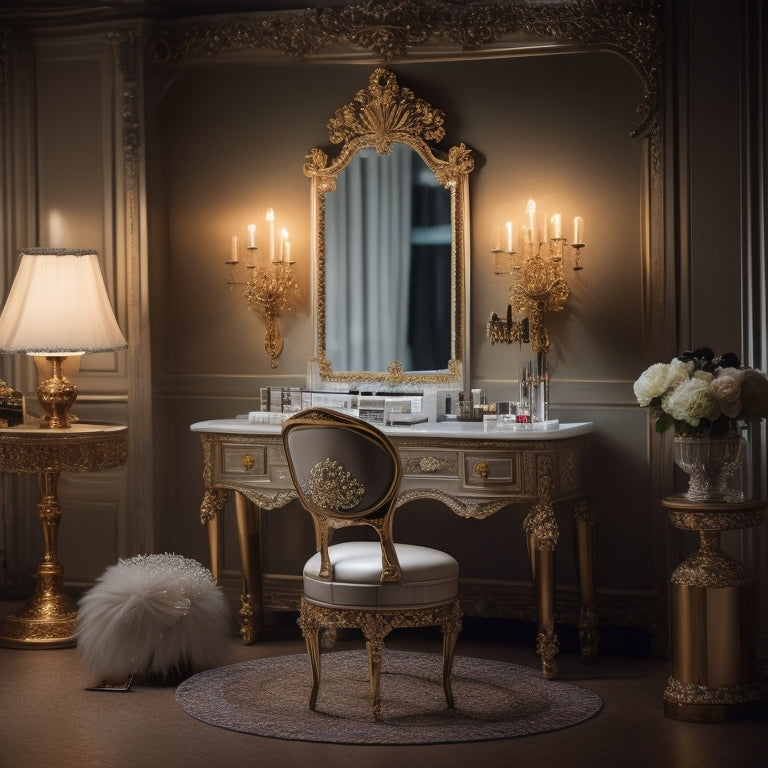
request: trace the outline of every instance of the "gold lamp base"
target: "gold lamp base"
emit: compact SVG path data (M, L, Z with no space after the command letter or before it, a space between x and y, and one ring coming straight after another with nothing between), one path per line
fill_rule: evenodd
M38 399L46 415L41 418L41 426L50 429L60 429L69 428L71 424L71 418L69 412L77 397L77 389L74 383L62 373L62 367L65 357L57 356L46 356L46 361L52 365L52 373L51 377L41 382L37 389Z

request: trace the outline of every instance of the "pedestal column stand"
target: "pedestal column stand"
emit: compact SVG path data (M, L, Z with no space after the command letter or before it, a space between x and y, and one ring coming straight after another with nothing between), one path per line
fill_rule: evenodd
M756 657L758 610L757 586L745 566L720 548L721 531L758 526L768 502L757 500L735 503L689 503L682 494L665 498L662 503L669 513L672 524L679 529L699 532L699 549L675 568L671 576L670 599L672 653L671 674L664 692L664 714L673 719L697 722L723 722L753 718L762 714L764 687L756 677Z

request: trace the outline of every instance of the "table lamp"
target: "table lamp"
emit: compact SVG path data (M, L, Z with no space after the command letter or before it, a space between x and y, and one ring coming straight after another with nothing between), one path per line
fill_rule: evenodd
M76 385L62 373L62 363L68 356L125 349L127 343L118 325L106 291L96 250L29 248L22 251L18 270L0 318L0 351L45 357L52 367L52 377L40 381L37 391L38 399L45 413L41 420L41 427L53 429L69 428L71 421L69 412L77 397Z

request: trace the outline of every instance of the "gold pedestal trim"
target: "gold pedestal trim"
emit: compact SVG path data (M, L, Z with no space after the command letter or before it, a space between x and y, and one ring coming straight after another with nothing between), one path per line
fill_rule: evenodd
M664 713L668 718L690 722L706 722L717 723L756 719L764 717L766 710L766 685L759 683L740 683L732 685L716 687L699 684L685 683L674 678L669 678L664 694Z
M37 573L38 585L35 593L22 609L4 618L0 624L0 645L8 647L66 647L75 645L74 631L77 619L77 607L75 602L64 593L61 587L62 569L57 564L41 563Z

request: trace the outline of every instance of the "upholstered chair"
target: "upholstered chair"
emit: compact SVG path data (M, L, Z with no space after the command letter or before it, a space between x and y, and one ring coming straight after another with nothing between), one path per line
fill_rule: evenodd
M384 638L394 628L436 626L442 629L442 682L448 708L454 707L450 673L461 620L458 596L458 564L452 556L437 549L393 542L393 515L403 467L396 449L386 435L371 424L345 414L321 408L303 410L283 423L282 435L290 473L302 506L311 514L315 527L317 551L305 564L299 622L306 644L312 671L311 709L315 710L320 684L320 632L328 633L332 639L339 628L359 628L364 635L368 656L372 715L380 719L380 684ZM370 526L377 534L374 540L352 540L331 544L333 530L351 526Z

